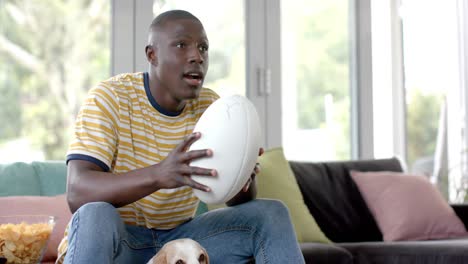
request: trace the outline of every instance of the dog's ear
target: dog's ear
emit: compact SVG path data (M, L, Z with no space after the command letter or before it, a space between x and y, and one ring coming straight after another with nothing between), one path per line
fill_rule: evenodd
M150 264L169 264L167 260L166 254L166 250L160 250L153 259L153 262Z
M210 263L209 258L209 256L205 248L202 247L202 249L204 257L204 261L200 261L200 264L208 264Z

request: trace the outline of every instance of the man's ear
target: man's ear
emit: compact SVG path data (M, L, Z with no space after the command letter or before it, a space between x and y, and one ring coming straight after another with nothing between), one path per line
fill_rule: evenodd
M156 53L155 49L153 45L147 45L145 48L146 57L148 62L154 65L156 65L157 64L157 60Z

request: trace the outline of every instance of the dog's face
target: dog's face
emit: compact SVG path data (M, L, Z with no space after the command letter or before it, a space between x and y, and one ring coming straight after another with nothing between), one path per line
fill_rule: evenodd
M206 250L198 243L191 239L178 239L169 242L165 244L161 250L147 263L149 264L209 264L209 257Z

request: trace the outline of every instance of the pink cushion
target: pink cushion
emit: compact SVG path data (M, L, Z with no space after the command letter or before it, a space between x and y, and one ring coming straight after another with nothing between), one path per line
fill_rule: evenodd
M57 256L57 249L60 242L63 237L65 228L72 216L67 203L65 194L50 197L46 196L16 196L0 197L0 215L33 215L37 214L42 215L51 215L57 217L56 225L51 236L43 261L54 260Z
M351 175L358 187L367 205L374 217L383 235L384 241L417 240L439 239L459 237L468 235L465 226L439 192L425 177L393 172L363 172L351 171Z

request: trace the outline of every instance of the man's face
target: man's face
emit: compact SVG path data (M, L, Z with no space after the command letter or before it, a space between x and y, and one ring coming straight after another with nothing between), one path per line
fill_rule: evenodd
M170 96L172 100L180 101L197 97L203 84L208 68L208 40L203 27L198 21L190 19L179 19L174 21L168 21L164 25L153 32L153 39L152 44L155 54L155 60L151 62L158 84L158 89L162 89L161 92L164 91L164 97Z

